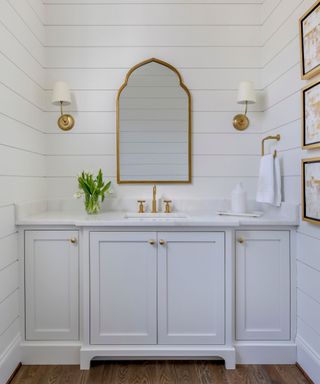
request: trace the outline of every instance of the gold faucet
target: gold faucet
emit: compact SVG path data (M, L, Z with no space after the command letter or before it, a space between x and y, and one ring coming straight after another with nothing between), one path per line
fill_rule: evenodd
M153 187L153 192L152 207L152 213L157 213L157 206L156 195L157 189L155 184Z

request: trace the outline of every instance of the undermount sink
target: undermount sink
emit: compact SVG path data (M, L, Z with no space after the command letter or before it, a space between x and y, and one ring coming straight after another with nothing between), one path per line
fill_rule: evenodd
M186 214L179 212L164 213L164 212L151 213L149 212L143 213L131 212L127 212L124 217L127 219L154 219L152 220L159 219L181 219L189 217Z

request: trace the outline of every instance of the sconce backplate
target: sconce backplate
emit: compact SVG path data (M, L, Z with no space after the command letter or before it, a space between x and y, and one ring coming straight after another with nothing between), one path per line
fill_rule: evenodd
M67 114L64 114L60 116L58 120L58 124L59 128L63 130L64 131L68 131L72 129L74 125L75 122L73 117L71 115Z
M234 128L240 131L246 130L247 129L249 125L249 121L248 117L244 114L239 114L235 116L234 116L233 120L233 124Z

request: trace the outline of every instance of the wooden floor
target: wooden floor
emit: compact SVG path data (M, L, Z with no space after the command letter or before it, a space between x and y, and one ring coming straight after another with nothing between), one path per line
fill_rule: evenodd
M295 365L271 365L267 366L263 365L238 366L236 370L225 370L224 365L217 362L183 361L162 361L134 362L95 362L89 371L80 371L79 366L22 366L10 384L103 384L214 384L304 384L309 383Z

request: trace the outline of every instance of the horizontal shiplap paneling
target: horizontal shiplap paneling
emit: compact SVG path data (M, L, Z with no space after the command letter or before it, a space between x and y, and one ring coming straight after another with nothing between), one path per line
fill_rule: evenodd
M209 47L214 46L218 46L223 47L228 46L232 47L241 46L260 46L261 42L260 33L260 26L228 26L224 25L216 26L157 26L153 25L143 26L123 26L119 25L109 26L96 26L47 26L46 31L46 46L73 47L126 47L138 46L142 47L151 46L151 47L162 46L172 47L179 46L205 46Z
M41 8L40 0L21 1L13 0L8 0L0 2L0 65L1 69L0 80L0 291L0 356L20 333L19 311L19 278L18 245L17 230L15 226L15 216L14 203L37 200L45 197L46 189L45 181L44 130L43 110L45 106L43 91L45 75L44 67L44 30L43 25L35 11ZM10 366L14 367L18 365L19 361L10 361Z
M100 4L93 3L77 5L63 4L49 6L47 12L50 16L47 20L46 25L155 25L260 25L260 7L254 4L235 4L231 5L220 3L215 4L205 3L198 4L156 3L152 4L148 3L141 4L137 3L132 4L128 3L124 4Z
M36 38L40 44L40 47L42 47L45 41L45 29L43 23L43 21L35 11L39 7L40 1L36 2L39 4L38 6L34 0L33 4L34 8L32 6L32 1L28 0L27 1L13 0L7 0L11 6L23 21L23 22L28 28L31 32ZM40 49L40 54L43 59L45 53L43 49Z
M16 290L4 300L0 303L0 335L2 335L8 328L19 316L19 295L17 290Z
M240 81L244 79L251 79L254 83L257 89L261 88L260 75L260 69L234 68L178 68L186 86L191 90L236 90ZM61 69L57 68L53 69L47 69L46 89L52 90L54 81L58 79L68 79L68 84L72 90L112 90L117 91L123 83L126 75L130 68L124 68L98 69L100 68L86 69L77 68L75 69Z
M16 261L17 261L18 257L18 244L17 233L13 233L1 238L0 239L0 271L4 269Z
M147 4L160 3L164 5L173 1L169 0L121 0L117 1L113 0L95 0L94 3L97 4L131 4L129 3L138 4L136 3L143 4ZM59 0L44 0L43 3L46 4L57 4L61 5L72 4L76 5L85 4L89 5L93 3L88 0L69 0L65 1ZM227 0L222 2L227 5L242 4L260 4L267 0ZM178 3L184 4L188 3L193 4L198 4L197 0L175 0L175 3L180 4ZM201 3L217 4L221 4L222 0L201 0Z
M298 288L298 317L304 321L308 325L314 329L316 333L320 334L320 303L315 300L303 291Z
M0 284L0 303L8 296L12 294L17 288L19 284L18 279L18 262L16 262L3 269L0 273L1 273Z
M46 68L124 68L131 67L140 62L151 57L155 57L168 62L178 68L254 68L259 68L261 63L260 54L260 48L252 47L235 47L231 48L227 47L146 47L142 49L139 47L90 47L82 48L76 47L72 48L66 47L48 47L46 50Z
M29 50L25 48L5 26L0 22L0 52L4 55L11 61L12 65L18 68L23 71L25 75L31 79L37 84L41 86L44 82L45 74L44 69L41 65L32 55Z
M50 135L50 142L48 143L47 152L48 155L80 155L84 156L97 155L114 155L116 152L116 138L115 134L102 134L100 135ZM193 135L193 154L198 155L210 154L221 155L245 155L249 154L256 155L260 155L260 141L258 135L247 135L219 134L213 135L209 134L197 134Z
M1 1L0 3L1 23L7 30L10 34L14 36L19 43L40 65L44 65L44 53L41 42L37 38L30 28L24 21L24 20L18 12L14 5L21 10L21 3L23 3L28 9L29 16L34 15L31 9L27 5L25 1L24 2L12 0L8 1ZM20 6L18 5L20 2Z
M194 176L192 184L180 185L169 184L158 187L160 195L163 193L174 201L180 198L202 198L202 197L223 199L229 196L237 183L242 182L248 193L249 198L255 198L257 177L246 177L242 176L236 177L221 176L213 177L202 177ZM70 177L48 177L48 199L71 199L78 188L76 176ZM110 178L113 184L113 188L116 197L144 198L150 199L152 192L150 185L117 185L115 178ZM105 172L105 177L108 177L108 172Z
M264 23L262 27L262 62L261 81L267 95L265 102L265 114L264 127L268 134L281 133L281 140L277 146L280 151L284 196L287 201L291 201L297 204L301 203L301 158L317 156L319 151L301 151L301 94L300 89L308 83L301 80L300 71L300 56L298 18L315 2L311 0L266 0L262 7ZM297 335L318 354L320 350L320 288L319 283L320 271L319 256L320 232L317 226L302 222L298 230L297 241L297 300L298 314ZM298 352L298 361L309 374L313 375L299 358L300 354Z
M46 114L46 128L48 133L56 135L61 135L66 136L80 134L90 134L115 133L116 129L116 112L72 112L76 122L74 129L68 132L61 132L57 131L57 111L53 111ZM235 135L242 136L244 133L235 130L232 125L232 119L234 115L242 110L240 105L235 112L223 112L193 111L192 116L192 131L195 133L231 133ZM261 132L263 132L263 113L259 112L250 112L250 125L245 134L252 134L257 135Z

